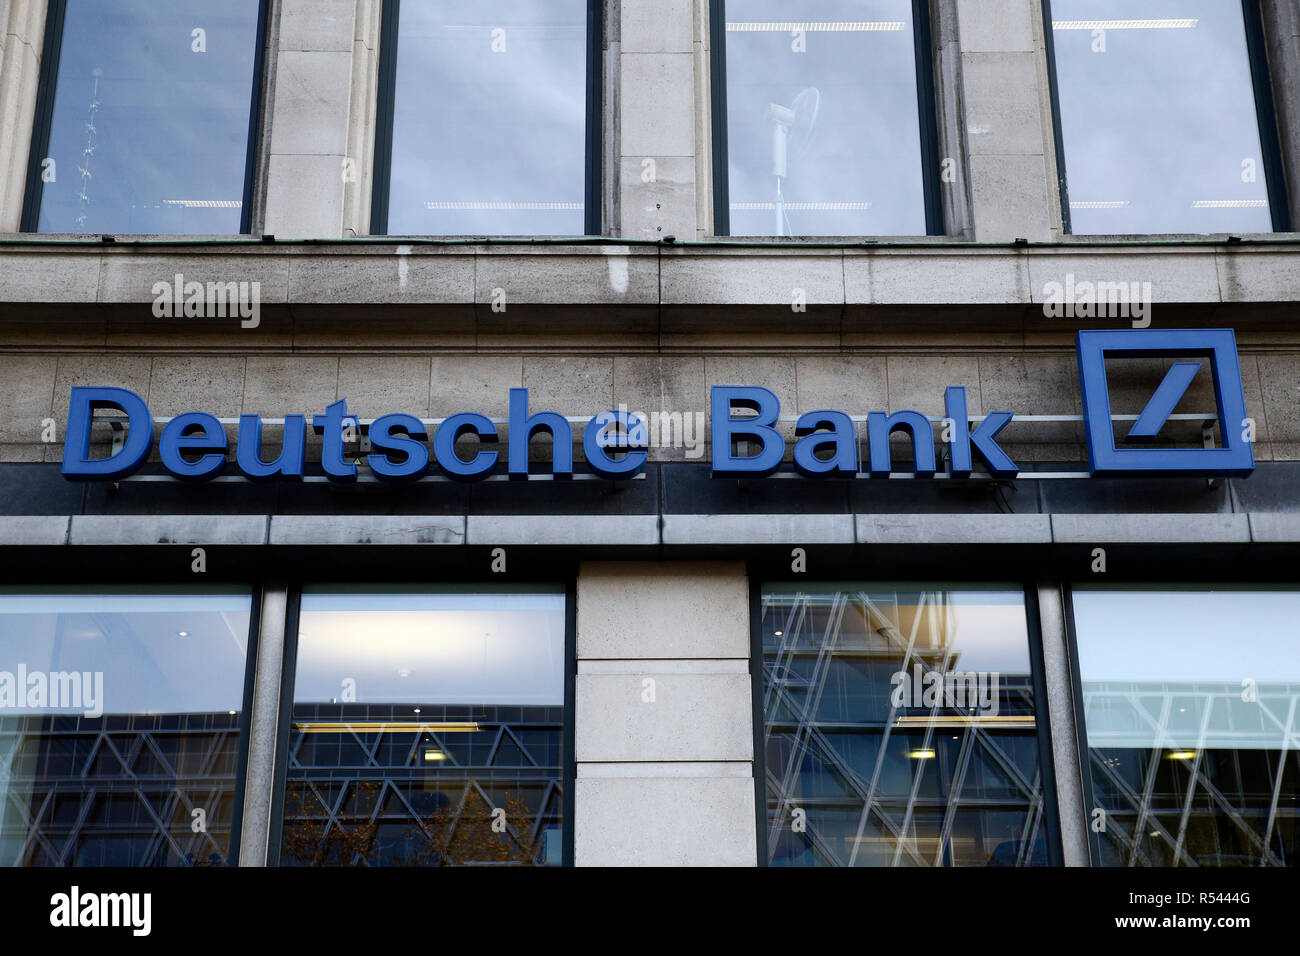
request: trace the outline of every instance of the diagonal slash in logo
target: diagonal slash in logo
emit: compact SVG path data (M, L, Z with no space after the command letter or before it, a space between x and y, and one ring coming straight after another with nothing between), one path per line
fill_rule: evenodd
M1170 368L1159 386L1146 405L1126 437L1127 442L1149 442L1155 439L1202 366L1202 362L1176 362Z

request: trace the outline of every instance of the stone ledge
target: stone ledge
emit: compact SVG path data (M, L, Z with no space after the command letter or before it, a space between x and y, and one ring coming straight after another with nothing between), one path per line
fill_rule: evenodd
M1244 543L1250 542L1250 525L1246 514L1170 514L1052 514L1051 518L1053 539L1056 543L1105 544Z
M264 545L267 541L268 517L257 515L74 515L71 519L68 543L72 545L120 546L135 545Z
M273 545L462 545L465 540L465 518L461 516L360 516L338 515L317 516L299 515L276 515L271 518L269 543Z
M1049 515L1033 514L856 514L855 519L857 544L1047 544L1053 540Z

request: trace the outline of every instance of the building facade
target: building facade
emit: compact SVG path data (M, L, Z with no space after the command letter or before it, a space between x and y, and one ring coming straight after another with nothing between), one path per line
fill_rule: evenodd
M0 0L0 861L7 865L1296 865L1300 783L1300 240L1300 14L1290 0L805 0L570 0L420 4L412 0L246 0L226 4Z

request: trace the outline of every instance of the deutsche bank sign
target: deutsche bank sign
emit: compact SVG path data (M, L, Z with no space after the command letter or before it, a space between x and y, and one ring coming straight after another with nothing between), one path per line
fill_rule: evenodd
M1076 341L1090 474L1096 477L1167 476L1244 476L1253 472L1254 462L1235 341L1232 330L1149 330L1079 331ZM403 413L388 414L369 422L367 466L376 479L389 482L415 481L436 470L454 481L476 481L502 471L513 479L530 475L529 443L539 430L552 436L550 475L573 476L573 425L558 411L530 411L528 389L510 389L507 446L499 452L497 423L483 414L466 410L437 422L432 432L422 419ZM867 456L864 471L855 419L844 410L826 409L804 412L794 424L793 469L808 478L886 477L899 472L891 451L891 436L903 432L913 452L904 469L917 478L932 478L939 471L933 420L918 411L870 412L865 415ZM71 396L62 471L69 481L117 480L131 476L145 464L154 446L154 423L145 401L126 388L74 387ZM760 478L778 472L786 458L787 442L778 428L782 405L767 387L713 386L710 397L713 477ZM997 436L1016 416L1012 410L993 411L972 423L964 385L945 388L942 444L946 445L949 477L970 478L979 464L993 478L1015 478L1021 470L998 444ZM223 422L209 413L194 410L167 420L157 442L162 468L179 480L204 481L227 469L230 442ZM598 414L585 423L581 442L589 471L599 477L614 480L635 477L648 461L646 422L622 408ZM306 469L306 415L286 415L278 449L266 459L261 416L241 415L233 451L236 471L251 481L302 479ZM1207 365L1212 381L1222 446L1205 448L1151 447L1195 378ZM1107 358L1175 358L1124 438L1117 443L1107 375ZM321 437L320 470L330 481L353 482L358 477L358 460L346 447L359 424L340 399L312 418L312 428ZM113 411L126 436L108 456L90 457L96 410Z
M1176 475L1245 476L1254 470L1253 448L1247 436L1247 415L1235 339L1231 329L1211 330L1155 330L1078 332L1077 341L1081 390L1091 474L1095 476L1125 477L1158 474ZM1151 444L1204 363L1208 359L1216 404L1216 415L1223 444L1220 448L1117 449L1111 424L1111 408L1105 361L1109 357L1170 357L1203 360L1174 362L1126 436L1126 442Z

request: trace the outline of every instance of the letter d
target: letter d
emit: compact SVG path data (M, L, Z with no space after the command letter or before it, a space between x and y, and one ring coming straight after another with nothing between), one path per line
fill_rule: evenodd
M111 387L72 387L62 469L63 476L69 480L116 480L132 474L146 461L153 445L153 424L148 407L138 395L126 389ZM128 431L123 447L116 453L106 458L91 459L89 455L94 411L100 408L114 408L126 414Z

